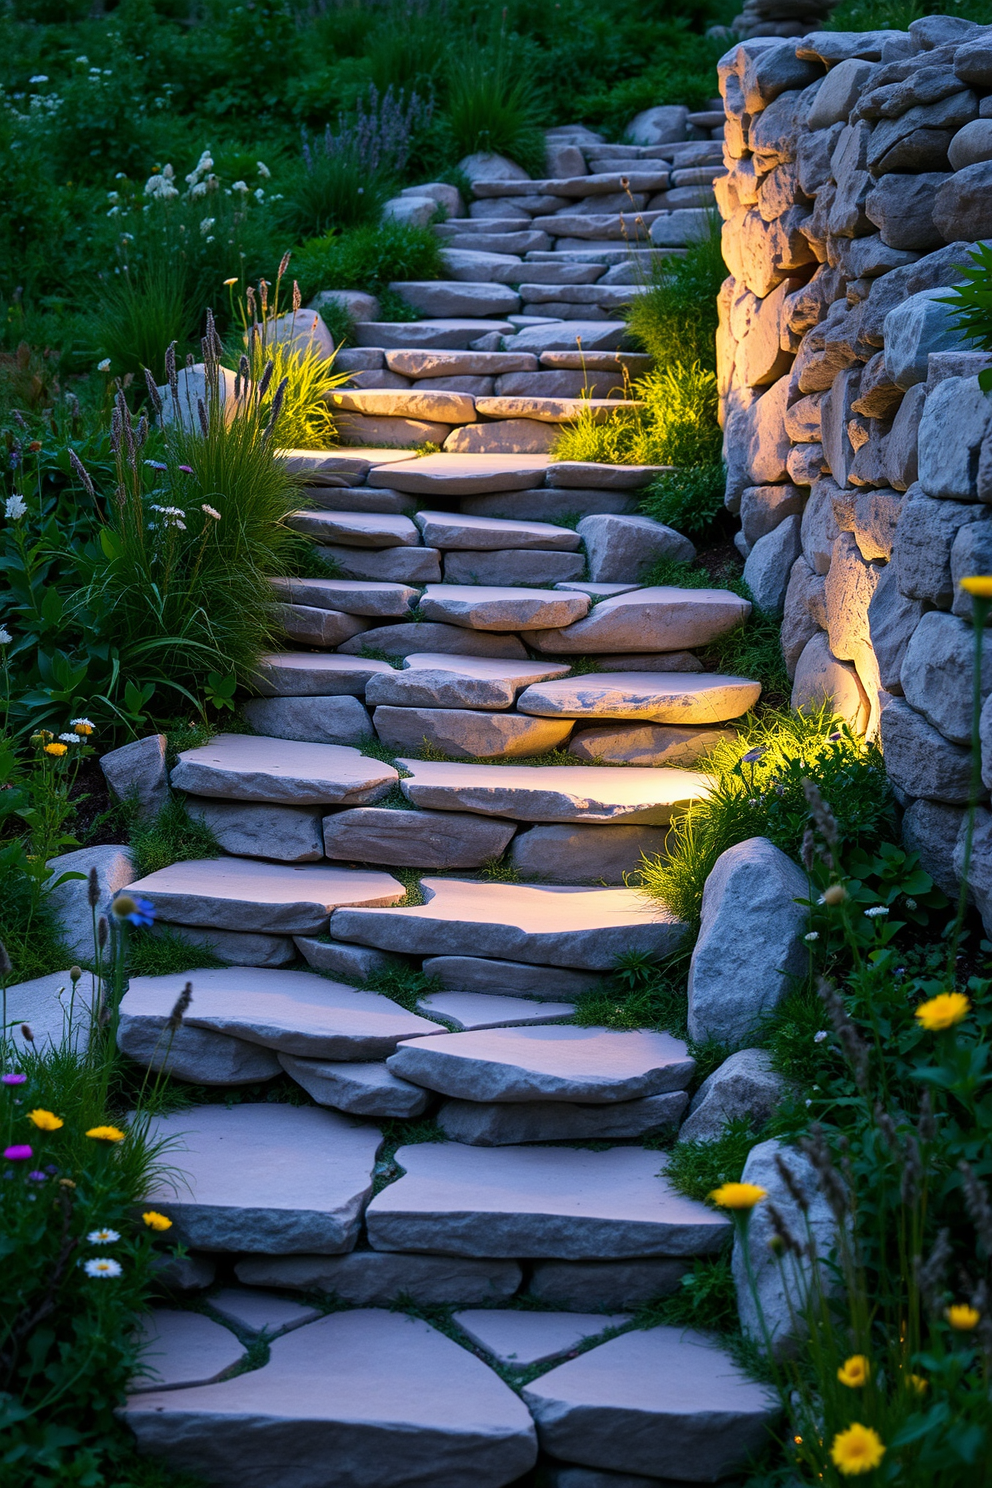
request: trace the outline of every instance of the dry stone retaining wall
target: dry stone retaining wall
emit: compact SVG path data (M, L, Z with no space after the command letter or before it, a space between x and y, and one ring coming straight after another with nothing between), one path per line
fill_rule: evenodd
M797 707L826 695L854 725L881 738L889 773L905 806L904 835L945 890L956 891L968 787L971 653L970 603L956 586L962 574L992 571L992 406L976 376L992 359L967 347L943 300L975 242L992 237L992 29L944 15L913 22L908 32L815 33L795 41L760 36L733 47L718 66L726 110L725 175L715 183L730 274L721 291L718 365L728 467L726 505L740 516L745 575L761 607L782 614L782 642ZM971 887L988 925L992 921L992 812L980 809ZM992 702L983 717L986 783L992 782Z

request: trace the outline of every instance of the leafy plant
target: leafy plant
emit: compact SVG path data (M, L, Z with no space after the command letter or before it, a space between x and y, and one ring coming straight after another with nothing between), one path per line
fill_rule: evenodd
M980 241L969 253L969 262L960 267L961 283L950 288L947 294L940 302L950 306L959 330L982 350L992 351L992 245ZM979 384L986 391L992 390L992 367L979 373Z
M592 410L582 410L574 422L566 426L552 449L552 459L597 461L622 464L648 464L686 466L712 466L719 461L721 437L716 420L717 395L715 374L696 364L671 363L633 383L633 395L643 406L629 410L620 405L608 422L599 423Z
M722 256L719 217L714 213L706 236L689 245L683 257L665 256L653 263L650 280L641 293L633 298L625 316L629 333L653 358L658 368L697 362L706 370L716 371L715 341L718 319L716 298L728 272Z
M387 219L380 224L308 241L295 255L295 271L304 299L326 289L356 289L379 295L392 281L437 278L444 274L440 241L428 228L418 228Z
M187 345L195 329L195 314L188 294L187 271L181 261L170 255L132 272L125 264L119 276L109 284L102 296L94 336L101 354L109 357L113 372L139 374L147 366L159 384L165 382L165 351L170 344Z
M640 510L646 515L692 538L711 538L728 523L724 499L726 473L722 462L714 461L709 463L692 464L660 475L652 482L640 503Z
M507 156L525 167L535 177L543 171L544 141L539 126L540 110L532 83L507 45L502 43L490 48L469 49L452 57L448 73L447 119L458 155L466 155L481 152Z

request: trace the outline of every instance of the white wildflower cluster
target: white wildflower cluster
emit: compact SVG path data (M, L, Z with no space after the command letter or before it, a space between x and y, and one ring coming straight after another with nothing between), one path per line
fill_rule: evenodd
M206 217L200 221L200 230L201 234L208 237L208 241L210 241L209 235L216 222L216 218L212 217Z
M221 519L221 514L213 507L207 504L202 504L201 509L206 515L215 521L219 522Z
M191 199L198 199L205 196L211 191L216 190L219 185L219 180L213 172L214 162L208 148L203 151L195 169L185 177L189 195Z
M162 525L166 530L173 528L183 531L187 531L184 519L185 513L182 509L175 507L165 507L153 504L149 509L159 514L163 518ZM149 524L152 530L156 530L157 524Z
M10 632L4 626L0 626L0 646L5 646L11 644L13 638Z
M4 510L5 517L9 520L18 520L26 514L28 509L23 497L18 494L14 494L8 498L5 503Z
M869 909L864 912L866 917L871 918L880 918L888 915L889 911L887 907L879 905Z
M166 164L160 171L152 175L147 181L144 188L144 194L155 200L169 200L178 196L179 192L174 183L174 171L171 164Z

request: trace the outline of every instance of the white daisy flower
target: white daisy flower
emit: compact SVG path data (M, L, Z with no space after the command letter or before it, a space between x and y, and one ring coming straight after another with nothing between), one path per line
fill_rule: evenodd
M86 1275L92 1278L113 1279L121 1276L122 1268L119 1262L112 1258L103 1258L87 1260L83 1265L83 1269Z
M116 1231L110 1228L105 1227L88 1233L86 1237L88 1243L96 1245L109 1244L114 1243L120 1240L120 1234Z
M81 742L80 735L70 732L59 734L59 740L66 743L77 743Z

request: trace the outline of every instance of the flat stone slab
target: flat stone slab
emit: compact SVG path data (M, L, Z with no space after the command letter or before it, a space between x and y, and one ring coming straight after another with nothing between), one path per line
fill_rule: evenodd
M729 591L714 589L686 590L666 585L638 589L602 600L585 619L563 630L536 633L533 643L541 650L572 653L671 651L703 646L743 623L750 613L751 604Z
M522 631L569 625L585 617L589 608L589 599L580 593L564 594L546 590L490 586L428 585L420 601L420 608L428 619L440 620L479 631Z
M399 779L395 768L368 757L352 746L318 744L254 735L220 734L204 746L181 752L171 775L172 786L196 795L233 800L291 804L296 806L341 804L364 805L382 798Z
M421 652L526 660L527 654L523 643L516 635L467 630L463 627L430 620L411 621L376 627L341 644L339 654L355 653L372 648L398 658Z
M578 730L572 736L568 748L577 758L629 765L690 768L723 741L731 741L737 736L734 730L700 726L666 726L650 723L620 722Z
M349 483L361 484L371 470L381 465L393 465L416 459L416 452L384 448L352 448L331 450L286 449L275 451L289 474L305 478L308 482L319 484L324 477L337 484L339 477L346 477Z
M634 591L641 587L636 583L603 583L582 580L555 583L554 589L561 591L578 591L595 598L608 598L617 595Z
M255 1335L263 1333L273 1337L315 1320L321 1315L319 1311L276 1294L244 1288L229 1287L211 1295L209 1302L211 1309L246 1332Z
M454 1099L445 1101L436 1115L438 1124L450 1139L473 1146L494 1147L534 1142L565 1141L604 1141L637 1139L677 1125L688 1104L688 1098L683 1090L608 1104L596 1105L542 1100L513 1103L491 1103Z
M524 396L483 396L475 400L477 413L487 418L497 420L523 418L554 424L572 423L581 415L592 418L595 423L605 423L621 409L637 409L643 406L640 402L592 398Z
M541 1001L574 998L599 986L601 979L594 973L544 966L539 969L525 963L499 959L489 959L468 955L440 955L429 957L423 964L424 975L439 978L442 987L459 991L483 992Z
M272 583L280 597L292 603L342 611L348 614L379 618L404 617L418 601L419 591L407 585L368 580L360 581L342 579L299 578L273 578Z
M575 1004L563 1002L536 1003L532 1000L507 996L457 991L446 991L427 995L418 1001L417 1008L427 1018L442 1019L458 1032L504 1027L514 1027L561 1022L575 1016Z
M420 541L417 529L409 516L364 512L354 513L322 510L295 512L286 521L296 531L333 543L364 548L385 548L397 546L417 546Z
M377 479L375 470L370 471L369 484L386 486L409 493L421 495L433 493L447 497L524 489L541 484L549 464L548 454L481 454L469 455L435 454L420 457L383 475L383 480Z
M371 720L363 704L356 696L342 695L335 697L300 697L246 698L242 703L242 710L250 725L261 735L305 742L360 746L372 732ZM252 809L266 811L268 807L263 805Z
M556 1147L473 1147L451 1142L400 1147L395 1158L405 1175L379 1193L365 1211L369 1238L374 1249L416 1250L453 1255L574 1259L613 1259L650 1255L683 1256L715 1253L730 1239L731 1223L712 1209L678 1194L664 1179L665 1154L624 1146L600 1152Z
M571 731L571 721L540 719L510 712L380 706L376 708L373 717L376 732L385 745L395 753L408 753L428 745L455 759L516 758L543 754L565 744Z
M585 562L583 553L545 550L508 548L490 551L472 550L449 550L444 556L444 578L446 583L455 584L513 586L553 585L556 581L579 577L584 570Z
M404 887L386 873L320 864L274 864L247 858L222 857L179 862L157 871L129 886L129 892L151 900L159 920L186 925L269 934L319 934L326 931L331 910L345 904L394 904L405 895Z
M328 858L388 864L394 867L416 867L448 870L480 867L489 860L501 856L516 829L512 823L482 818L476 814L393 809L372 807L351 809L324 818L324 850Z
M426 545L442 550L474 550L489 551L510 548L521 550L577 551L582 543L579 534L569 529L546 523L511 521L438 511L419 511L415 518Z
M274 970L246 967L199 970L195 972L132 978L120 1008L120 1042L127 1049L132 1029L164 1031L172 1008L188 979L193 983L193 998L182 1024L230 1036L280 1052L315 1059L344 1060L378 1060L393 1052L401 1039L440 1032L436 1024L407 1011L380 993L358 990L310 971Z
M420 584L441 580L440 555L436 549L419 547L362 548L331 544L316 548L317 555L326 561L336 563L339 574L350 578L409 584Z
M336 611L325 608L299 604L276 603L271 606L271 613L275 622L286 637L303 645L332 648L368 628L368 622L340 611Z
M685 1261L652 1257L609 1261L567 1261L549 1260L538 1262L532 1269L526 1295L552 1306L581 1310L593 1296L602 1307L618 1310L634 1307L677 1291L688 1268Z
M405 350L387 350L385 357L386 365L391 371L414 379L437 378L445 376L490 375L537 371L538 363L534 356L498 352Z
M356 1306L384 1306L406 1296L415 1302L465 1305L506 1300L518 1290L522 1280L521 1267L514 1261L444 1257L363 1250L340 1256L251 1256L235 1263L237 1278L246 1285L270 1286L327 1293Z
M209 1384L222 1379L245 1358L246 1348L230 1330L203 1314L191 1311L156 1308L139 1318L137 1330L141 1348L138 1371L129 1383L128 1390L132 1394Z
M355 344L359 346L379 347L385 350L406 348L427 349L468 349L472 342L487 334L496 333L506 336L512 334L514 327L509 322L496 319L472 319L438 318L409 322L358 322L354 329Z
M743 1469L760 1451L779 1412L773 1392L749 1378L721 1345L703 1333L675 1327L661 1327L625 1333L563 1364L524 1387L523 1395L535 1416L542 1448L555 1456L593 1467L681 1479L690 1465L693 1481L714 1482Z
M440 763L403 758L400 763L411 775L401 781L401 790L413 804L436 809L469 810L488 815L504 815L523 821L637 822L663 826L711 788L708 777L695 772L671 769L547 766L538 772L529 766Z
M332 391L328 400L332 408L382 416L432 420L454 424L470 423L475 420L475 405L473 397L464 394L429 390L380 388L382 389L342 389Z
M284 652L262 655L253 682L257 692L264 697L295 696L363 696L368 682L372 676L393 671L388 662L337 654L319 654L300 652Z
M498 955L538 964L605 971L612 969L617 956L633 948L661 954L677 947L685 927L660 906L646 904L643 896L630 889L569 888L495 884L465 880L427 878L421 881L428 903L386 911L369 909L337 911L331 921L331 937L410 954Z
M531 1312L508 1309L473 1309L456 1312L452 1318L471 1340L503 1366L520 1369L554 1359L572 1350L583 1341L603 1334L606 1330L620 1328L631 1320L628 1314L607 1315L591 1313Z
M99 985L90 973L84 973L74 997L70 969L8 986L6 990L7 1023L15 1025L6 1032L17 1048L23 1050L28 1044L21 1031L22 1024L30 1028L39 1049L49 1045L60 1045L67 1036L81 1052L88 1044L91 1007L99 992Z
M399 1046L386 1062L395 1074L445 1095L478 1102L559 1101L606 1104L685 1089L696 1067L684 1043L666 1033L559 1025L555 1026L501 1027L424 1037Z
M408 707L505 709L510 707L521 690L533 682L561 677L569 671L567 664L525 660L517 661L413 651L404 658L404 670L389 670L370 681L365 695L368 703Z
M515 335L504 334L503 345L505 350L540 354L546 351L618 350L628 328L623 321L569 320L525 327Z
M329 1254L351 1251L357 1238L363 1209L372 1190L372 1173L382 1134L374 1127L357 1125L347 1118L317 1107L246 1103L230 1107L207 1105L151 1118L152 1140L175 1137L167 1163L177 1171L175 1179L166 1174L148 1193L148 1202L174 1220L170 1236L194 1249L284 1254L310 1252Z
M383 1063L332 1061L279 1054L281 1067L320 1105L333 1107L355 1115L383 1118L407 1118L421 1114L429 1104L429 1093L393 1074Z
M136 1436L139 1451L164 1459L171 1469L189 1471L222 1488L314 1488L328 1482L329 1463L338 1488L385 1488L402 1483L412 1488L501 1488L531 1469L538 1454L534 1427L525 1405L482 1361L423 1321L387 1311L360 1309L330 1315L275 1340L264 1367L217 1385L182 1391L149 1394L129 1403L122 1417Z
M530 685L517 697L519 711L547 717L628 719L680 725L719 723L744 714L760 698L761 684L750 679L701 673L623 671L619 673L595 673Z

